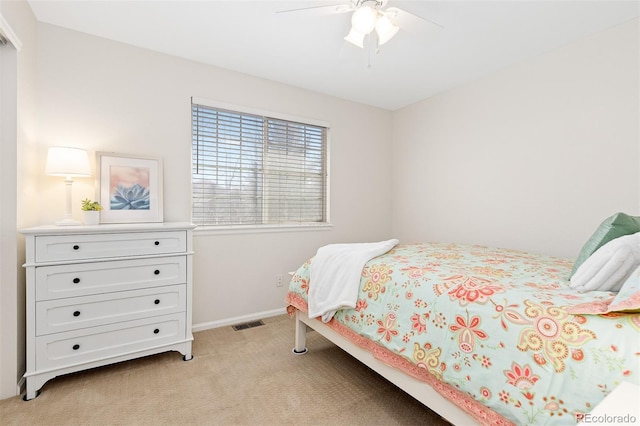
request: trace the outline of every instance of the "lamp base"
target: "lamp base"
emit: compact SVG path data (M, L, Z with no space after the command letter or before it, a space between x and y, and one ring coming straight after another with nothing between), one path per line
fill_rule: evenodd
M55 222L55 225L60 226L77 226L83 224L80 221L72 219L65 219Z

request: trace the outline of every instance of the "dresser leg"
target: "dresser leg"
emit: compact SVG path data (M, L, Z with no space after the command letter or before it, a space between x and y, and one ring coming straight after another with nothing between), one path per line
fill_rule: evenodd
M195 357L191 354L187 355L184 355L183 357L183 361L190 361Z
M28 390L23 397L24 402L25 401L29 401L39 396L40 392L39 390L31 391Z

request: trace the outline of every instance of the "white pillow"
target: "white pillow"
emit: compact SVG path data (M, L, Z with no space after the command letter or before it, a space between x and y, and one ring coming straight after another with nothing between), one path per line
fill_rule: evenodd
M594 252L576 271L571 280L570 287L581 292L590 291L619 291L626 280L640 264L640 232L624 236L613 239Z

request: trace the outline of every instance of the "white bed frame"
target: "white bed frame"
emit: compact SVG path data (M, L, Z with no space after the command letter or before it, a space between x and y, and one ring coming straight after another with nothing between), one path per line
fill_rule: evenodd
M356 345L317 319L311 319L304 311L296 310L295 322L295 346L292 350L294 354L301 355L307 353L306 342L307 327L311 328L366 365L370 368L454 425L463 425L478 424L478 421L433 389L430 385L404 373L400 370L390 366L377 359L368 351Z

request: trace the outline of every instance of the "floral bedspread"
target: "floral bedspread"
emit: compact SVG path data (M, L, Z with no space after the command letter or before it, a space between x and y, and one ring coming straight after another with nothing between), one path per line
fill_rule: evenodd
M621 380L640 384L640 313L611 313L603 315L573 315L567 312L572 306L611 299L611 292L577 293L569 287L568 277L573 265L569 260L503 249L438 243L400 245L367 263L362 273L357 308L338 311L332 321L371 341L424 370L438 383L444 383L509 421L519 424L575 424L578 415L591 411ZM298 270L291 281L287 302L296 308L305 310L311 259Z

